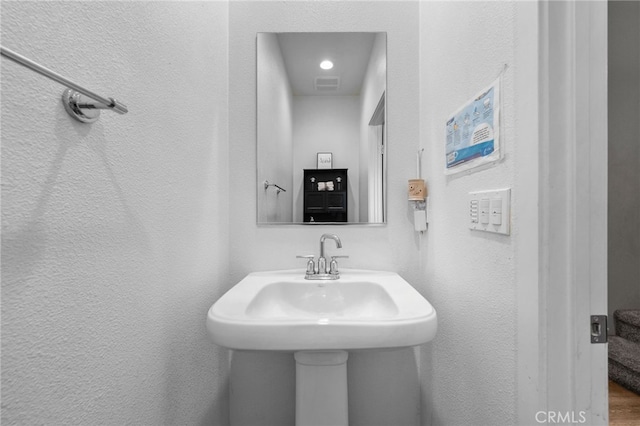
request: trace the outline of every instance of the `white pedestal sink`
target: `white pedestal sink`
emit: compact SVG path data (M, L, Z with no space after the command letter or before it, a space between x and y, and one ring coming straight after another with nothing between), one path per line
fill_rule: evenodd
M304 270L293 270L251 273L220 298L208 311L207 328L214 342L230 349L290 351L295 353L296 365L296 426L315 426L323 424L348 425L346 363L349 350L379 349L405 347L423 344L434 338L437 328L436 310L414 288L396 273L388 272L345 269L341 271L341 278L334 281L316 281L304 280Z

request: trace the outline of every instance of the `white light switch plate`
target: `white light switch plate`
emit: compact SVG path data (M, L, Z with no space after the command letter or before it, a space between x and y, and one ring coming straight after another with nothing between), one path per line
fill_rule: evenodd
M469 192L469 201L467 207L469 211L469 229L474 230L510 235L510 188L505 189L473 192Z

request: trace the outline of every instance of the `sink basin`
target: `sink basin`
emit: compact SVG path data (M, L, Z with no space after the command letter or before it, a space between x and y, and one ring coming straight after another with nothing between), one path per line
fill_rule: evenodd
M254 318L287 320L292 319L309 319L313 320L326 319L364 319L387 318L392 317L398 314L398 308L384 288L375 282L366 281L346 282L341 285L333 285L326 283L320 285L313 281L295 282L280 281L268 284L259 291L249 304L246 311L247 315Z
M304 279L304 270L293 270L251 273L220 298L209 310L207 320L208 331L216 344L232 349L299 351L378 349L413 346L425 343L434 337L437 329L437 319L435 309L414 288L396 273L373 271L343 269L339 280L331 281L312 281Z

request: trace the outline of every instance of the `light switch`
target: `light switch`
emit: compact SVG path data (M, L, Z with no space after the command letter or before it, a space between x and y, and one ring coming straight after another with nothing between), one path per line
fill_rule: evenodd
M506 235L510 235L510 188L505 189L473 192L469 192L469 227L471 230L497 233Z
M470 222L473 223L478 223L479 221L479 203L477 199L474 199L470 200Z
M480 223L483 224L488 224L489 222L490 212L489 214L490 208L490 200L486 198L484 198L480 200Z
M492 198L490 206L491 224L494 225L502 225L502 198Z

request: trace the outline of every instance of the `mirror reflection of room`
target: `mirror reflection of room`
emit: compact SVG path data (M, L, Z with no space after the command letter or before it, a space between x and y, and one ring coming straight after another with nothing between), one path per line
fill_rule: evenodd
M257 38L257 163L258 223L384 223L385 146L386 38L386 33L258 33Z

